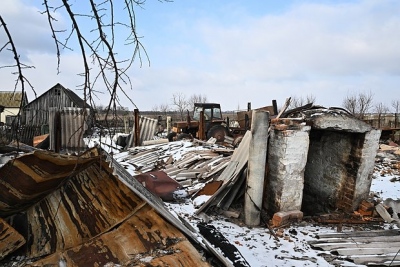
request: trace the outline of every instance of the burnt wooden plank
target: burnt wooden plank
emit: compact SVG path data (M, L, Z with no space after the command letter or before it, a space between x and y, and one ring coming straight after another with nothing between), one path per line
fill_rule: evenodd
M214 226L209 224L200 223L196 226L198 226L200 232L204 237L206 239L215 247L221 250L225 257L231 261L233 266L238 267L249 267L250 265L242 255L239 250L224 237Z

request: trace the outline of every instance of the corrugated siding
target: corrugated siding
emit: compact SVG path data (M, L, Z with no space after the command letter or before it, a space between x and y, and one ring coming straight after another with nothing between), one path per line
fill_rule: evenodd
M86 122L88 118L89 114L89 109L84 110L80 108L65 108L61 110L61 149L66 152L79 152L85 150L85 144L83 140L83 135L88 127Z
M49 118L50 146L50 150L54 150L56 149L55 145L57 140L57 130L59 129L60 132L61 146L60 148L62 152L71 153L78 153L85 150L85 144L83 140L83 135L88 127L87 123L89 115L90 110L86 108L86 114L82 108L75 108L68 107L60 109L52 108L49 109Z
M139 122L140 134L139 145L142 145L144 140L145 141L152 140L154 137L157 130L158 124L158 120L142 116L139 116ZM133 127L128 147L133 147L134 145L134 138L135 128Z
M1 239L0 246L0 260L1 260L9 254L25 244L25 239L14 229L5 221L1 218L0 219L0 241Z
M349 262L359 265L366 266L400 266L400 231L392 229L394 230L382 230L360 231L348 232L326 233L317 234L317 240L312 240L307 242L314 248L321 249L326 251L330 251L332 255L338 255L337 257L335 266L348 266Z

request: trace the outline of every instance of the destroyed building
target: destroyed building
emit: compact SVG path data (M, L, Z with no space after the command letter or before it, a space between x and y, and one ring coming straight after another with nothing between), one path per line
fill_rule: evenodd
M337 210L352 212L369 193L372 173L380 132L341 109L328 109L320 107L309 107L291 111L271 119L266 111L257 111L252 117L252 130L248 131L236 149L214 148L212 153L196 151L183 156L178 160L172 160L170 152L175 144L161 144L148 149L141 147L131 149L114 158L95 149L78 156L62 155L38 150L10 161L1 168L1 192L0 226L12 246L0 247L0 258L7 260L17 257L32 261L38 266L46 264L63 263L74 266L114 263L123 264L142 264L147 260L151 260L150 266L164 264L190 266L209 266L202 256L212 254L222 262L224 257L204 240L199 242L200 234L167 211L161 202L145 189L148 183L154 185L159 176L149 171L160 170L177 181L176 188L182 188L200 181L213 189L207 192L211 197L197 209L197 214L213 211L231 211L232 204L240 198L250 202L255 207L243 211L259 217L263 208L270 216L280 212L321 213ZM147 172L149 176L136 180L127 171L130 165L135 169L134 175ZM255 186L248 183L255 177ZM251 225L258 225L257 220L253 220ZM198 141L206 147L206 142Z
M288 113L285 118L273 122L271 128L268 153L268 173L266 194L267 198L267 208L274 212L278 211L301 210L309 214L326 212L338 209L347 212L355 211L363 199L367 199L371 185L373 168L381 131L374 129L368 124L355 118L344 110L340 109L311 108L311 109Z
M271 217L278 212L300 211L310 215L320 214L338 210L345 212L352 212L357 209L361 201L368 198L371 184L375 158L379 143L380 131L373 128L368 124L355 118L345 110L337 108L309 107L288 111L278 118L272 118L268 128L268 121L263 122L264 127L260 131L266 133L265 123L268 129L268 146L261 147L266 137L261 134L261 139L253 152L248 153L248 148L235 150L232 160L237 168L238 164L235 158L235 152L240 159L242 171L231 172L229 166L216 180L224 182L210 200L200 208L199 212L208 210L212 207L228 211L233 195L240 191L234 188L241 186L240 176L243 171L247 175L252 174L251 166L257 166L261 171L258 175L258 181L249 186L249 177L247 177L246 191L256 187L265 189L257 194L260 201L256 204L254 192L250 198L254 205L253 212L260 214L262 209ZM252 156L266 153L265 158L261 157L252 162ZM252 127L252 136L257 135ZM248 171L244 169L248 160ZM251 136L246 144L251 144ZM251 219L257 225L259 221Z

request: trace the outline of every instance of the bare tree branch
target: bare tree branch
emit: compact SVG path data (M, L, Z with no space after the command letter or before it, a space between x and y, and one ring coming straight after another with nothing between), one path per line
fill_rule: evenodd
M208 100L206 95L200 94L194 94L190 96L188 101L188 105L193 111L194 109L194 103L206 103Z
M184 113L188 108L188 102L186 99L185 95L182 93L175 93L174 95L173 93L172 103L174 107L175 105L177 111L180 113L182 121L185 118Z
M367 93L360 93L357 95L349 95L344 98L342 106L347 109L352 115L360 119L363 119L364 115L371 109L373 100L373 96L371 92Z

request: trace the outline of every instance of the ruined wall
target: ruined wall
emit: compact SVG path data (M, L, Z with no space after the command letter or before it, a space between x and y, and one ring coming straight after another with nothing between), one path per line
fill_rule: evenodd
M362 200L367 198L370 191L371 184L372 180L373 168L375 161L376 154L379 147L379 141L381 134L381 130L372 129L371 131L366 133L364 140L363 147L361 154L361 159L360 166L357 173L356 184L352 206L353 210L356 209L360 202Z
M280 211L300 210L309 215L339 210L350 212L358 208L359 203L368 196L370 189L375 156L379 143L380 131L372 129L370 125L353 117L343 109L318 109L302 110L297 114L291 113L292 117L275 121L270 136L268 154L268 174L265 191L264 206L269 214ZM307 126L301 126L305 122Z
M300 210L302 202L304 181L304 170L306 165L307 155L309 147L309 136L310 126L299 125L287 127L286 124L284 128L274 125L270 133L268 155L268 175L266 183L266 187L264 201L264 205L270 214L279 211Z
M331 209L341 208L348 209L348 201L343 201L351 199L354 194L355 182L361 155L361 148L363 141L363 134L352 133L320 130L312 130L310 134L310 146L305 173L305 185L303 203L303 211L310 214L321 212L327 212Z

